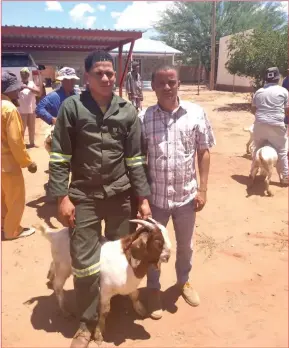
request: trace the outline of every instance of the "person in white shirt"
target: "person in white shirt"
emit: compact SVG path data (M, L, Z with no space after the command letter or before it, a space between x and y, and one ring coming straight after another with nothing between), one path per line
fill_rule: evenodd
M278 171L281 175L281 184L288 185L288 159L287 155L288 151L288 139L287 128L285 124L285 116L288 115L288 90L279 85L280 75L278 67L270 67L266 72L264 87L257 90L253 98L252 105L252 112L255 116L255 118L253 134L255 146L255 152L267 142L268 142L274 147L278 154Z
M36 117L35 113L36 103L36 96L40 96L40 91L33 81L29 81L30 72L28 68L24 67L20 72L22 83L22 88L20 92L19 99L19 105L18 109L21 115L22 120L23 124L24 134L27 126L28 130L29 138L29 147L36 147L34 142L35 138L35 121Z

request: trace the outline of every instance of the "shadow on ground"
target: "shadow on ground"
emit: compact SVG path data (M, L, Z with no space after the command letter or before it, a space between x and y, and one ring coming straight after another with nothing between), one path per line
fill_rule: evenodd
M252 161L252 155L250 154L246 154L245 152L245 154L241 156L237 156L235 157L242 158Z
M220 107L213 110L213 111L224 112L233 112L246 111L250 111L251 109L251 104L249 103L230 103L223 107Z
M59 222L58 217L57 204L55 203L48 203L46 200L46 196L42 196L38 198L27 203L26 205L29 207L36 209L37 216L41 219L51 228L57 228L57 226L54 226L51 221L51 218L56 218Z
M104 341L119 346L127 340L147 340L151 338L150 335L141 324L134 322L137 320L141 320L137 315L133 309L131 301L128 296L115 296L111 301L111 311L106 320L106 330L104 336ZM63 317L59 310L55 295L53 294L46 296L33 297L23 304L27 306L33 305L36 301L36 306L34 306L31 317L31 324L35 330L43 330L47 332L59 332L66 338L72 339L79 325L78 319L72 317L68 319ZM162 293L163 310L173 313L177 311L176 301L179 299L180 294L176 287L172 286ZM76 314L75 295L73 290L65 291L65 300L67 309ZM146 288L141 288L140 295L141 301L147 304L148 293Z
M265 191L265 183L260 176L257 176L254 183L253 188L252 186L249 190L247 187L247 197L254 196L252 195L259 196L266 196ZM244 175L232 175L231 178L240 184L246 186L249 184L249 177ZM270 181L270 186L282 187L282 185L278 182Z
M33 309L31 317L31 324L35 330L43 330L49 333L52 332L60 332L64 337L68 338L72 338L76 331L78 327L78 322L74 319L65 319L61 314L59 310L55 295L53 293L49 296L44 296L34 297L25 302L24 305L28 306L33 304L37 302L36 306ZM71 304L75 303L74 290L70 290L65 292L65 298L68 308L72 309Z

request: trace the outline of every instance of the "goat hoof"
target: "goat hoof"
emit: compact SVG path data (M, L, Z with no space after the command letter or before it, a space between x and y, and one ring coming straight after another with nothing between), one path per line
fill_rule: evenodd
M100 328L97 327L95 330L94 334L93 335L93 339L97 344L98 346L101 345L102 341L103 343L103 336L101 332Z
M147 316L147 312L143 304L139 301L135 302L133 306L136 313L141 317L145 317Z
M273 197L275 195L270 191L267 192L269 197Z

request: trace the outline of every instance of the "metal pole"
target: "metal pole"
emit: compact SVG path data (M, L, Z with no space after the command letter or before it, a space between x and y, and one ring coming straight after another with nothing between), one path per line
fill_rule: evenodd
M130 65L134 45L135 41L134 39L131 43L129 51L125 65L125 67L123 73L122 75L121 73L120 85L119 83L119 88L122 88L123 86L124 80L126 76L128 68L129 63Z
M201 94L200 93L200 83L201 67L201 55L199 52L199 57L198 72L198 91L197 95Z
M211 29L211 62L210 81L210 85L209 83L210 90L213 90L215 86L215 63L216 43L216 0L214 0L212 3L212 16L211 20L212 24Z
M121 44L119 45L118 54L118 75L119 91L119 96L122 97L122 92L121 79L123 71L122 70L122 57L123 45Z

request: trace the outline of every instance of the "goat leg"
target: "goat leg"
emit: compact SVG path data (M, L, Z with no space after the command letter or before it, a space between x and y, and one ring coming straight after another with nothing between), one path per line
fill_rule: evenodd
M247 154L251 154L250 147L251 142L250 141L246 143L246 152Z
M103 336L105 329L105 322L108 314L110 310L110 298L107 302L103 303L101 303L100 307L100 311L98 323L93 334L93 339L99 346L103 341Z
M132 304L135 311L139 316L143 318L147 316L147 312L144 306L139 299L139 291L137 288L137 290L133 292L129 295L132 301Z
M266 187L266 191L269 197L273 197L274 195L271 190L269 186L270 184L271 179L271 175L268 175L265 179Z
M53 260L50 265L50 266L47 276L48 282L46 284L49 289L53 289L53 284L55 276L55 266Z
M53 284L54 291L56 296L59 307L62 314L65 318L70 318L74 316L71 312L66 309L64 296L64 292L63 288L66 281L70 274L70 272L71 271L58 268L56 264L56 272Z

